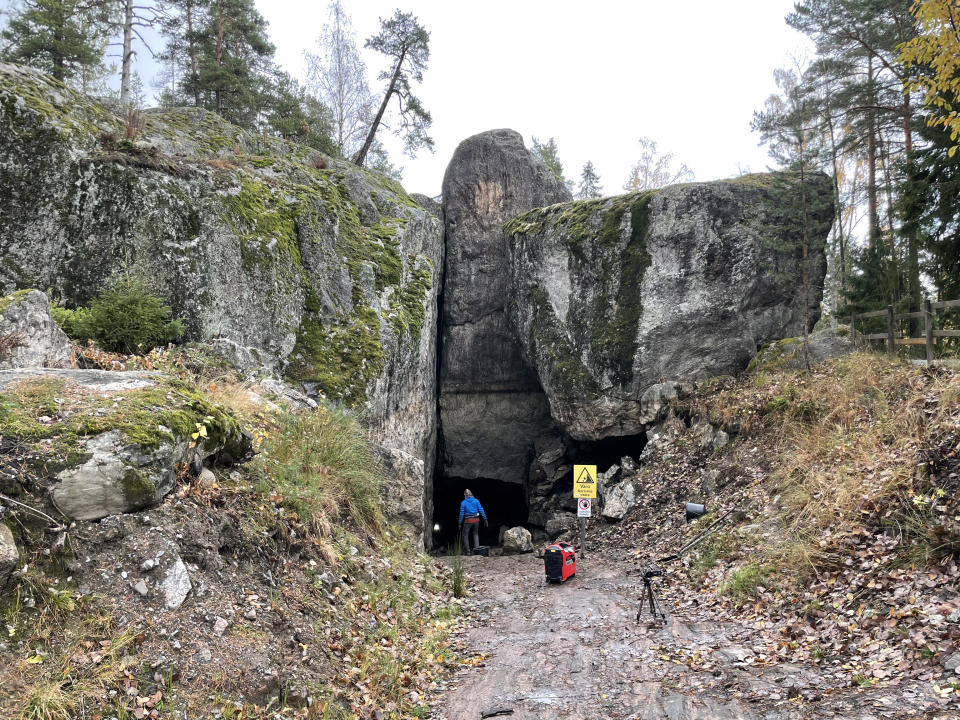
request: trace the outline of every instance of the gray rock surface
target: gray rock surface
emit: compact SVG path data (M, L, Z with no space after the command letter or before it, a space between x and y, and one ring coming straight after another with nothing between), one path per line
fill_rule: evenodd
M751 370L761 370L765 368L786 367L797 369L804 369L805 363L803 352L803 337L799 336L786 338L769 343L758 353L750 365ZM811 366L830 358L838 357L851 353L856 349L848 334L848 329L844 327L835 329L829 328L808 335L808 353Z
M188 570L180 557L176 556L172 564L165 575L161 585L161 590L163 594L166 609L171 610L179 608L183 603L191 590L192 586Z
M89 438L85 444L86 461L77 467L72 467L60 472L51 496L55 505L65 515L76 520L96 520L107 516L142 509L155 504L169 493L176 481L176 463L183 462L190 451L188 437L175 444L164 444L155 449L144 448L127 440L120 431L112 431Z
M799 205L799 179L786 173L669 187L659 191L558 205L524 214L506 224L511 271L511 318L526 357L549 398L551 415L570 436L583 440L638 433L654 420L667 395L665 383L681 383L743 370L763 343L800 332L807 302L811 326L818 318L825 268L824 245L833 215L830 178L818 174L807 180L807 198L811 209L809 233L809 297L803 298L795 205Z
M387 521L392 524L396 524L419 546L423 545L425 526L425 498L429 497L426 486L423 460L395 448L380 448L380 458L386 480L380 487L381 500Z
M0 521L0 592L4 589L12 573L19 566L19 552L12 533L8 526Z
M632 482L627 479L617 484L605 488L604 501L602 512L603 517L610 520L622 520L626 515L637 503L636 491Z
M533 551L531 533L525 528L521 526L517 526L509 529L504 533L503 542L503 554L513 554L528 553Z
M324 170L313 167L314 149L242 130L198 108L146 111L144 129L136 144L122 142L124 119L32 69L0 63L0 273L0 294L31 287L51 288L69 305L83 305L121 273L142 277L185 323L187 340L211 341L226 358L247 370L271 369L333 402L361 411L376 442L423 459L428 477L432 470L436 435L437 299L443 267L443 233L436 207L417 205L396 182L333 158Z
M443 436L442 473L448 477L497 479L520 483L526 480L534 439L552 427L548 406L531 369L527 366L506 315L510 281L507 250L501 228L505 221L530 209L568 200L571 194L523 144L521 136L512 130L493 130L469 138L460 144L449 164L443 181L443 210L446 250L440 369L440 413Z
M73 349L68 337L51 317L48 297L38 290L23 290L0 298L0 338L6 335L15 339L17 345L10 350L9 355L0 354L0 369L40 367L68 368L73 366Z

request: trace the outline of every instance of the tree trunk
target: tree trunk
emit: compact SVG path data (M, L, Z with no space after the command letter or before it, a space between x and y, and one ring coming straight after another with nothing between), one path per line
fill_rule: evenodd
M876 175L877 152L876 141L876 122L875 111L871 109L868 113L867 164L868 175L867 182L868 216L868 247L876 247L879 237L879 222L877 196ZM868 60L868 84L871 106L875 106L873 82L874 81L873 60L872 55Z
M801 125L801 134L799 145L801 192L802 257L802 263L801 267L802 273L803 301L803 360L805 369L808 375L811 371L809 345L809 290L807 216L806 198L803 130Z
M193 17L193 3L188 1L186 5L187 32L188 34L188 50L190 58L191 68L191 79L193 87L195 106L199 106L200 102L197 53L194 42Z
M223 0L218 3L218 32L216 46L216 62L218 69L222 67L222 55L225 23L224 14ZM218 78L215 93L215 101L216 113L221 116L223 115L222 99L222 95L219 76Z
M402 64L405 57L406 50L404 50L398 60L397 64L386 93L377 113L362 147L357 153L353 159L353 163L358 166L362 167L373 142L376 132L384 114L390 98L394 92L397 83L401 74Z
M908 291L910 299L910 312L916 312L920 310L922 290L921 291L919 264L919 227L914 225L910 228L907 238L908 249L907 270ZM911 100L909 92L905 92L903 104L903 126L905 142L904 148L908 163L912 160L912 151ZM918 320L914 318L910 320L911 330L911 337L919 337L920 326Z
M830 142L830 149L833 172L833 179L835 210L837 220L836 224L839 255L839 269L838 273L839 285L839 296L836 303L836 309L840 308L841 304L846 302L846 239L843 226L842 204L838 177L839 173L838 154L836 145L834 128L832 115L827 112L827 119Z
M121 107L126 108L131 104L131 69L133 53L132 44L133 40L134 0L124 0L124 19L121 64L121 84L120 101Z

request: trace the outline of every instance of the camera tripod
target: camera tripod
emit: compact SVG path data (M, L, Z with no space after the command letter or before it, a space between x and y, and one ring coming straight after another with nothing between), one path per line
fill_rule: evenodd
M650 567L645 570L642 578L644 585L644 590L641 596L641 601L636 617L639 624L644 610L644 603L646 602L654 622L666 624L667 616L661 605L659 600L654 592L652 584L652 577L663 577L663 571L655 567Z

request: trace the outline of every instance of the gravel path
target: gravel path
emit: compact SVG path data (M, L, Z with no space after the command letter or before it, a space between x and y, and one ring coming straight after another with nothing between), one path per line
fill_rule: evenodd
M941 720L960 718L960 711L938 704L918 688L826 691L817 667L785 664L756 665L751 651L752 627L713 620L692 601L673 611L665 626L653 624L646 612L638 625L636 617L642 583L640 566L599 553L579 560L577 576L563 585L544 584L542 560L532 555L463 559L468 576L467 628L458 639L461 653L483 653L485 662L460 672L436 704L433 717L442 720L475 720L488 711L512 709L509 718L522 720L530 718L720 720L791 720L805 718L847 718L864 720L886 718L923 718Z

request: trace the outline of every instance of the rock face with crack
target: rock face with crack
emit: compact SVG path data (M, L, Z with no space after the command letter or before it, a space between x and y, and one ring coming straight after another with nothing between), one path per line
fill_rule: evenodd
M502 224L522 212L570 199L569 191L523 144L521 136L512 130L494 130L474 136L460 143L446 171L443 184L443 208L446 250L439 388L440 419L442 428L442 473L448 477L497 479L518 483L525 482L534 439L552 425L547 402L530 367L524 361L519 343L508 321L506 307L510 294L510 273Z
M782 173L668 187L663 190L545 207L512 219L505 226L510 256L510 316L523 352L549 399L551 416L570 436L584 441L638 433L655 421L664 402L682 390L681 383L741 371L764 342L800 333L805 317L811 328L818 317L825 270L824 244L833 216L831 183L825 175L808 176L802 186L796 175ZM804 236L800 215L805 203L807 260L802 261Z

